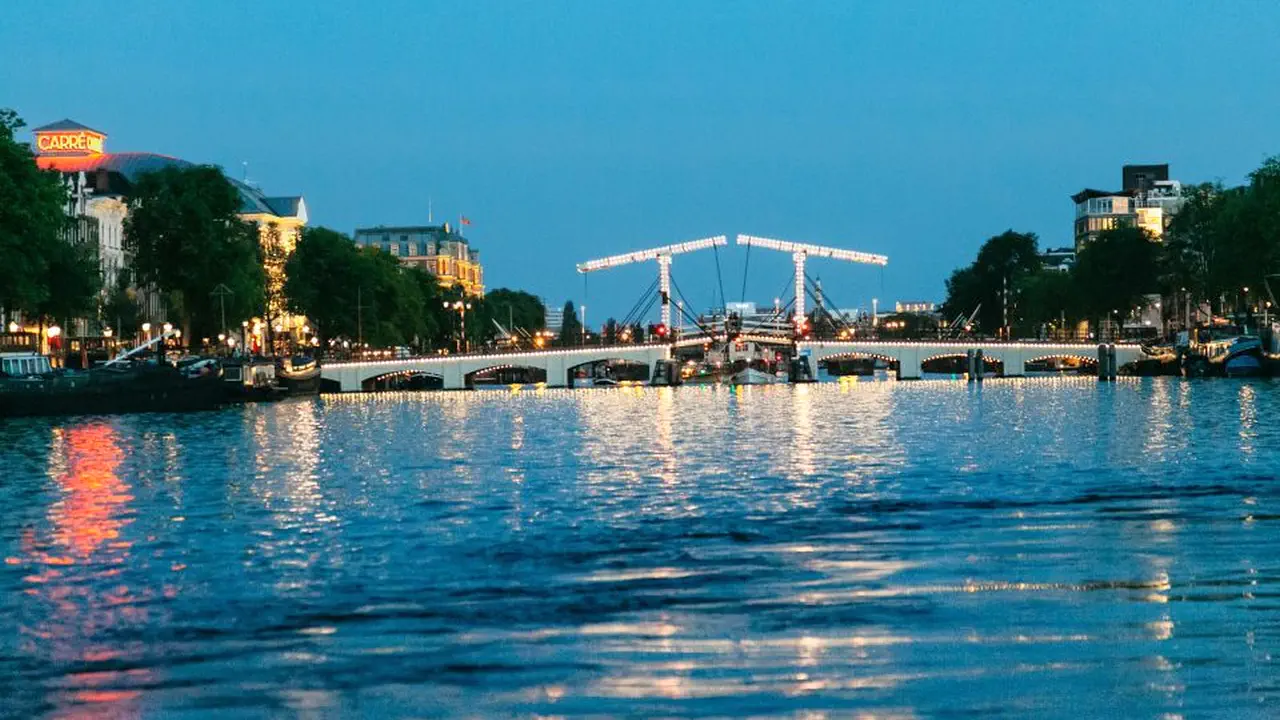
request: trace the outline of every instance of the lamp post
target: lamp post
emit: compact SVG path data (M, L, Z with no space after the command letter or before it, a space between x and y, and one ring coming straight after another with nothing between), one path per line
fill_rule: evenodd
M241 342L242 352L247 352L249 347L248 336L248 330L249 322L245 320L241 322L242 328L242 335Z
M8 331L11 333L15 333L19 332L20 328L19 324L15 321L10 321L8 324Z
M60 350L59 338L61 334L61 328L55 324L49 327L46 332L51 356L59 359L59 364L62 364L61 357L61 353L53 353L56 349Z
M461 337L458 342L459 352L467 352L469 349L469 343L466 336L465 319L466 312L472 308L472 303L459 300L452 303L447 301L443 303L443 307L447 310L451 309L457 311L460 317Z

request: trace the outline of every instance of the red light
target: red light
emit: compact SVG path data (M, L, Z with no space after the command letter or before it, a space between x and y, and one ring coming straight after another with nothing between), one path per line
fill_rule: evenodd
M665 325L659 324L656 328L656 333L657 335L665 337L667 333L667 329Z

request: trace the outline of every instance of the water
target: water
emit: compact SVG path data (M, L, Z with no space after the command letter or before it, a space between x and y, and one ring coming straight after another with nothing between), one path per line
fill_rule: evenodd
M1280 699L1280 462L1276 454L1280 385L1264 382L1059 379L991 382L980 388L953 382L827 384L797 387L638 389L366 395L243 407L212 413L0 424L0 715L79 717L223 716L796 715L1083 717L1275 717Z

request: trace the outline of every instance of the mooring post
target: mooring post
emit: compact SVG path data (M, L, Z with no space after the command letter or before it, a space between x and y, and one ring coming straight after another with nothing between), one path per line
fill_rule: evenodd
M968 377L967 378L968 382L976 382L975 361L975 350L969 348L966 352L966 369Z
M985 369L985 364L984 351L981 349L976 349L974 352L975 380L980 383L983 382Z
M1118 376L1117 349L1115 344L1111 343L1108 347L1108 357L1109 379L1111 381L1116 381Z

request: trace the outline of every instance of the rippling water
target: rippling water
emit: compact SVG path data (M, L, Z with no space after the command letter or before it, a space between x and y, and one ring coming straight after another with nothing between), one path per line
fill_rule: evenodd
M1135 379L1111 386L1084 379L991 382L980 388L951 382L829 384L740 390L698 388L361 395L235 408L219 413L0 423L0 714L74 716L243 715L783 715L1153 717L1276 716L1280 692L1280 471L1277 424L1280 384Z

